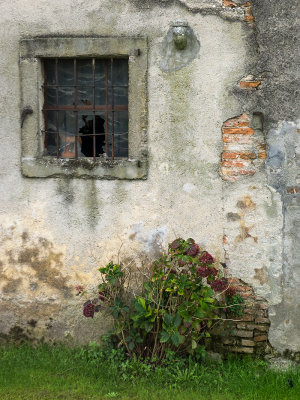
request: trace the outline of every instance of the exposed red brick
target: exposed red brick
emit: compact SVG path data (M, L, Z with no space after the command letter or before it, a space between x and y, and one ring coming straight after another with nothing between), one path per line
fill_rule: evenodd
M299 187L288 187L287 186L286 191L288 194L292 194L299 193L300 190Z
M254 175L256 172L257 171L251 170L241 170L238 172L242 175Z
M238 158L239 154L240 153L228 152L223 152L222 157L222 159L234 159Z
M250 122L248 121L238 121L238 126L241 127L249 127Z
M223 127L249 127L250 122L251 121L247 120L231 119L233 120L229 120L225 122L224 121Z
M223 0L223 6L226 7L234 8L238 6L237 5L235 2L228 0Z
M248 159L255 159L257 158L256 153L250 152L242 152L244 153L240 153L240 158L243 159L247 160Z
M259 152L258 157L258 158L262 159L266 159L267 155L267 154L264 150L263 152Z
M254 129L245 127L239 127L235 128L223 127L222 131L224 135L225 134L237 134L246 135L250 135L254 134Z
M255 20L253 15L245 15L244 20L246 22L254 22Z
M227 175L233 177L238 175L239 173L239 172L232 169L222 168L222 172Z
M224 135L222 139L224 143L232 143L247 144L251 143L251 140L249 136L242 136L242 137L235 135Z
M223 123L222 128L223 153L222 156L221 173L224 180L234 182L242 176L250 176L256 174L256 165L252 164L252 160L259 159L257 161L266 159L265 144L256 142L258 138L254 137L255 133L254 129L250 127L250 121L249 117L245 112L239 116L227 120Z
M222 162L222 166L227 167L236 167L238 168L243 167L247 167L248 165L249 164L245 161L246 162L231 160L227 160Z
M244 113L239 116L234 117L229 119L225 121L223 125L226 126L232 126L231 124L237 123L241 121L250 121L249 116L245 113Z
M240 83L240 87L243 88L247 89L256 88L261 84L261 81L241 81Z

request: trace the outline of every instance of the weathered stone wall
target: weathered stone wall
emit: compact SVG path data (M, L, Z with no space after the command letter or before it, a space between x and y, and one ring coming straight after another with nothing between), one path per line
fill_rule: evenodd
M137 264L154 257L176 236L193 237L228 266L229 273L253 288L255 295L262 297L269 308L270 327L269 342L280 351L289 350L293 352L300 350L299 327L300 313L298 249L300 241L298 222L299 210L298 141L296 95L296 52L293 48L297 15L296 1L291 1L288 8L281 2L202 0L119 0L113 2L106 0L17 1L1 4L0 45L2 56L0 62L1 123L0 216L1 229L0 268L0 330L3 335L26 335L39 339L85 342L104 333L108 322L99 316L96 322L83 319L74 290L76 283L93 288L97 274L97 267L116 257L119 251L121 259L134 258ZM148 178L134 181L63 178L27 178L21 175L21 139L20 123L21 85L19 73L19 41L24 38L58 36L64 37L133 36L140 35L148 37ZM173 58L166 60L166 41L171 22L186 19L199 43L199 49L177 69L170 68Z
M230 313L230 309L225 311L223 316L226 321L219 320L212 329L212 337L208 340L207 347L224 355L231 353L252 355L259 356L264 356L273 352L269 342L268 337L270 322L268 315L268 305L265 299L257 296L252 288L239 279L232 278L227 281L236 288L237 292L244 300L243 315L237 316Z

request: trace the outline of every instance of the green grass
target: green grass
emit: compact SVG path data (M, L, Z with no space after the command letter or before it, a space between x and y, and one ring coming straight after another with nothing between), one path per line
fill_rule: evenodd
M199 364L174 360L164 367L151 368L151 366L135 362L122 361L117 352L111 355L98 356L99 351L95 346L88 353L81 349L71 349L63 347L52 347L42 346L34 349L26 345L18 348L9 347L0 349L0 400L23 399L21 400L64 399L109 399L152 400L156 399L171 400L271 400L300 400L300 368L285 372L276 372L268 368L264 361L245 359L234 359L221 363L212 364L207 362ZM292 378L294 386L290 387L287 380Z

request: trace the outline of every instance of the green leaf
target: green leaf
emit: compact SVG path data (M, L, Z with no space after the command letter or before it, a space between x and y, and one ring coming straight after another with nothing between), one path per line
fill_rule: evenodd
M117 319L119 317L119 313L117 308L114 307L112 313L114 318Z
M171 315L166 313L164 316L164 321L167 326L170 326L172 323L172 317Z
M181 323L181 318L179 314L177 312L174 318L173 322L176 327L179 327Z
M160 335L160 342L163 343L167 342L169 340L170 336L168 332L164 331L162 331Z
M192 340L192 348L194 351L197 347L197 344L195 340Z
M152 328L152 324L147 322L145 323L144 324L144 328L147 333L149 333L150 332Z
M192 321L192 320L191 316L187 315L186 316L182 315L184 318L184 322L187 323L191 323Z
M179 335L179 343L182 344L185 342L185 336L181 335Z
M144 314L144 310L145 311L142 305L139 303L135 301L134 304L135 309L139 312L139 313Z
M198 308L195 313L195 316L199 318L203 318L204 317L204 313L202 309L200 308Z
M172 343L177 347L178 347L180 339L180 336L178 332L176 332L172 334L171 339Z
M147 307L147 312L146 312L144 317L147 318L151 316L152 314L152 310L150 306Z
M128 346L131 351L133 350L134 346L134 342L130 342Z
M216 300L213 299L215 298L208 297L204 298L204 301L207 303L212 303Z
M140 297L138 299L139 304L141 304L141 305L145 311L146 309L146 303L144 298Z

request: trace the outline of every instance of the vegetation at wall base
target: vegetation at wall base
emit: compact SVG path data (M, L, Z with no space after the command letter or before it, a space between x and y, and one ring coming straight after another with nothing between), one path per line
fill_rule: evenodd
M102 310L109 314L114 320L114 336L118 339L117 347L124 347L129 358L138 357L149 359L157 364L161 363L169 351L173 351L178 355L192 355L200 361L205 352L205 339L210 338L210 332L214 325L226 320L228 313L231 317L243 315L244 300L228 282L223 273L221 266L213 256L199 246L192 238L186 239L178 238L169 244L167 253L163 255L149 267L134 271L126 266L110 262L106 267L98 268L102 275L103 281L99 284L97 297L86 301L83 306L84 317L93 318L95 313ZM80 285L76 287L79 294L84 294L84 289Z
M26 344L19 347L0 347L0 400L54 400L58 399L69 400L103 400L113 398L120 400L208 400L230 400L234 398L241 400L298 400L300 391L300 367L284 372L271 370L265 361L246 358L231 358L225 361L212 362L206 359L199 363L191 357L181 358L169 351L162 365L156 366L148 362L143 362L135 358L131 360L125 357L122 349L114 350L102 349L94 343L85 348L71 348L60 346L48 346L44 345L34 348Z

